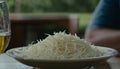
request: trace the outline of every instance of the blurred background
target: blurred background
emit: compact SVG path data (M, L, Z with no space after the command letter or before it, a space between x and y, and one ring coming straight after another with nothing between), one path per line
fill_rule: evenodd
M9 8L11 24L12 28L12 36L11 40L10 45L8 48L19 46L24 46L31 43L32 42L36 42L36 40L43 39L46 37L45 33L50 34L54 33L52 32L62 31L66 31L68 33L76 34L82 38L84 38L84 33L87 25L88 25L91 18L93 12L95 8L99 1L100 0L7 0L8 8ZM63 22L62 21L61 19L65 19L63 21L68 20L65 22ZM58 18L58 22L60 22L61 21L61 23L59 23L57 24L57 20ZM45 22L43 21L42 20L42 19L46 21L48 22ZM55 26L55 22L56 22L57 26L56 24ZM40 24L41 20L42 22ZM64 25L66 23L65 27ZM24 20L26 19L27 21ZM37 22L36 24L34 23ZM37 34L35 33L38 32ZM52 23L53 21L54 23ZM24 41L23 39L24 37Z

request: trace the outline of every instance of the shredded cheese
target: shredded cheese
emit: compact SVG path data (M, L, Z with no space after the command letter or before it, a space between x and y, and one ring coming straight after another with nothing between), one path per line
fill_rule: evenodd
M35 59L53 59L57 60L68 59L81 59L95 57L100 56L102 55L102 51L101 53L100 51L96 49L94 45L92 45L88 42L83 39L81 39L76 35L67 34L64 32L57 32L59 33L54 33L54 35L48 35L48 37L47 37L43 40L38 41L36 44L31 44L23 50L21 51L21 55L22 55L28 58Z

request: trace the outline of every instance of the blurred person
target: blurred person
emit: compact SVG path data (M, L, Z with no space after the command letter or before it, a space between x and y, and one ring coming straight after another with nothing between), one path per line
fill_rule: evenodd
M100 1L93 14L93 16L90 24L87 29L85 33L85 39L91 42L92 44L100 46L104 46L116 49L120 52L120 0L100 0Z

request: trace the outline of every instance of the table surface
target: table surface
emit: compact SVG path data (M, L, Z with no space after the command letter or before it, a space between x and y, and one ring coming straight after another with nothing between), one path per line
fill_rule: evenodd
M10 57L5 54L1 54L0 57L0 69L33 69L33 68L25 65L21 63L20 63L14 59Z
M0 57L0 69L33 69L33 67L27 66L21 63L20 63L14 59L10 57L5 54L1 54ZM100 65L99 67L99 64L97 68L94 69L120 69L120 58L114 57L111 58L106 61L109 63L109 64L111 68L106 67L108 66L105 67L105 65Z

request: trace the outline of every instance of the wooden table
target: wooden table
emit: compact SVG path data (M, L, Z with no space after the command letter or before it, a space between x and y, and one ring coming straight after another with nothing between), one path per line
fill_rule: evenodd
M32 41L32 39L35 40L39 39L43 39L47 36L45 36L46 30L48 28L49 30L49 26L51 29L53 25L54 27L55 25L56 29L61 28L65 28L66 31L67 29L69 33L73 34L78 33L78 26L79 16L75 14L65 15L50 15L52 14L48 15L34 15L18 14L12 14L11 16L10 14L11 28L12 30L11 41L7 49L13 48L16 47L20 47L25 45ZM37 35L34 33L35 31L37 34ZM45 27L47 26L47 28Z
M12 14L14 15L10 15L10 20L12 24L17 24L15 25L20 24L25 24L23 25L30 24L37 24L41 25L46 24L55 24L59 26L66 26L64 27L68 28L69 33L73 34L78 33L78 28L79 16L76 14L62 15L32 15L18 14Z
M0 69L33 69L33 67L27 66L21 63L20 63L14 59L10 57L5 54L1 54L3 55L0 55ZM106 63L105 65L99 65L94 69L120 69L120 58L112 57L114 58L110 58L108 61L108 65L109 63L111 68L107 67Z

